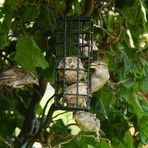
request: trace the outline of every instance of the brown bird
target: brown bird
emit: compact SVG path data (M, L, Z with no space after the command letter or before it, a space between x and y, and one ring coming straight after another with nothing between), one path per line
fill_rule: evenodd
M39 85L38 79L37 79L33 73L29 72L26 71L20 68L17 68L15 67L0 73L0 86L7 86L15 88L23 88L24 86L32 83L33 84Z
M105 83L109 80L110 76L109 71L107 64L102 61L96 61L92 63L91 62L90 68L93 69L94 69L94 71L91 78L91 87L92 93L96 92L97 91L103 87Z
M79 76L79 80L81 80L83 77L84 76L83 65L80 58L79 60L78 59L77 57L66 57L65 59L65 63L64 63L64 59L60 60L60 61L57 68L58 68L58 73L61 79L63 80L63 77L68 85L69 84L76 82ZM64 70L64 66L65 64L65 72ZM79 61L79 64L78 66L78 60ZM77 74L78 72L78 77L77 78ZM77 70L80 69L82 70Z
M82 111L78 111L74 113L73 117L75 120L76 124L82 131L87 132L96 132L97 136L97 138L95 139L99 140L100 123L100 121L97 117L96 119L96 115L89 112Z
M69 86L65 89L65 94L67 94L65 97L65 103L66 101L67 105L79 105L79 106L86 105L86 103L87 95L88 95L92 92L93 93L97 91L103 87L105 83L109 80L110 74L109 76L109 71L107 66L104 62L100 61L95 61L97 62L91 63L90 68L93 69L94 69L94 71L91 77L91 92L90 91L88 88L88 93L87 93L87 89L88 87L86 83L80 82L79 81L78 90L78 94L82 94L82 95L77 97L77 83L73 84ZM71 95L67 95L69 94L73 94ZM77 100L78 100L78 104L77 104Z

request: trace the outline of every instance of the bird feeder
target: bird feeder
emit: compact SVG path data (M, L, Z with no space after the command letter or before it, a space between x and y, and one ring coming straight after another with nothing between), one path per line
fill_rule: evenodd
M91 71L89 67L92 60L92 47L93 25L93 19L89 17L73 17L67 16L69 17L59 17L58 22L57 20L56 35L56 40L55 44L56 48L56 70L55 93L55 107L66 110L89 110L90 106L91 94Z

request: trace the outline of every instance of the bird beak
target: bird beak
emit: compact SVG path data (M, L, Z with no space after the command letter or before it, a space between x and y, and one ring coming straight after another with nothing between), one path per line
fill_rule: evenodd
M97 64L95 63L91 63L90 65L90 69L96 69Z
M39 86L39 83L38 78L35 82L36 85Z

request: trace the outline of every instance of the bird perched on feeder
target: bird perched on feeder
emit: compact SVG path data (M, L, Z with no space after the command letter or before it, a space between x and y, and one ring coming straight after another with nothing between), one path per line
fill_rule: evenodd
M69 107L69 105L76 105L80 106L78 105L83 106L84 104L84 106L86 105L87 93L87 87L86 83L80 82L81 83L77 83L73 84L66 88L65 93L65 101ZM78 91L77 89L78 86ZM78 98L77 96L78 93Z
M94 70L94 71L91 78L91 87L92 93L96 92L97 91L103 87L105 83L109 80L110 76L109 71L107 64L102 61L96 61L90 64L90 68Z
M33 84L39 85L38 79L37 79L33 73L29 72L26 71L20 68L15 68L17 67L13 68L12 68L0 73L0 86L7 86L15 88L23 88L24 86L32 83Z
M95 139L99 140L100 123L100 121L96 116L96 114L93 114L89 112L81 111L76 111L75 113L74 111L73 117L76 123L76 124L82 131L87 132L96 132L97 136L97 138Z
M109 80L110 74L109 76L109 71L107 65L102 61L98 61L94 62L90 64L90 68L94 70L94 71L91 77L91 92L93 93L97 91L103 87L105 83ZM87 93L88 85L85 83L83 83L79 82L78 89L78 94L83 94L82 96L78 96L77 98L77 83L73 84L69 86L65 89L66 94L74 94L72 95L66 95L65 98L66 98L65 100L68 105L70 104L71 106L73 103L73 106L76 102L78 97L78 105L86 104L83 102L86 102L87 96L87 94L91 94L90 93L90 90L88 90L88 93Z
M84 70L83 65L81 61L81 59L79 59L76 57L66 57L64 62L64 59L62 59L60 60L57 68L58 68L58 72L59 76L62 80L65 79L65 82L68 84L70 84L82 79L84 75ZM65 65L65 69L64 71L64 67ZM77 74L78 72L78 76Z

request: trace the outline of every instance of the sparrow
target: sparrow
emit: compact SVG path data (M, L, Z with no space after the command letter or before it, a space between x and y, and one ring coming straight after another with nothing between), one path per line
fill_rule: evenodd
M12 68L0 73L0 86L7 86L15 88L23 88L24 86L32 83L33 84L39 85L38 79L36 77L33 73L29 72L26 71L20 68L15 67L13 68Z
M91 89L92 93L96 92L97 91L103 87L105 83L109 80L110 76L109 71L107 64L102 61L96 61L90 64L90 69L93 69L94 71L91 77Z
M65 81L67 84L71 84L77 81L82 79L84 75L84 70L83 65L80 58L78 61L78 58L76 57L67 57L66 56L65 61L64 63L64 59L62 59L60 60L57 68L58 70L58 72L60 79L63 79L61 80L65 79ZM64 68L64 64L65 66L65 71ZM78 77L77 75L78 72ZM79 63L77 62L79 61Z
M100 125L100 121L96 116L96 114L93 114L89 112L83 111L77 111L73 113L73 117L76 123L76 124L82 131L87 132L96 132L97 138L98 140L99 138Z
M105 83L109 80L110 74L109 76L109 71L107 65L102 61L97 61L90 64L90 68L94 70L91 77L91 90L89 89L87 83L81 82L78 83L78 94L80 94L82 95L77 97L77 83L73 84L69 86L65 89L65 101L67 104L68 105L76 105L80 106L85 105L87 101L87 97L93 93L97 91L103 87ZM73 95L70 95L71 94Z

